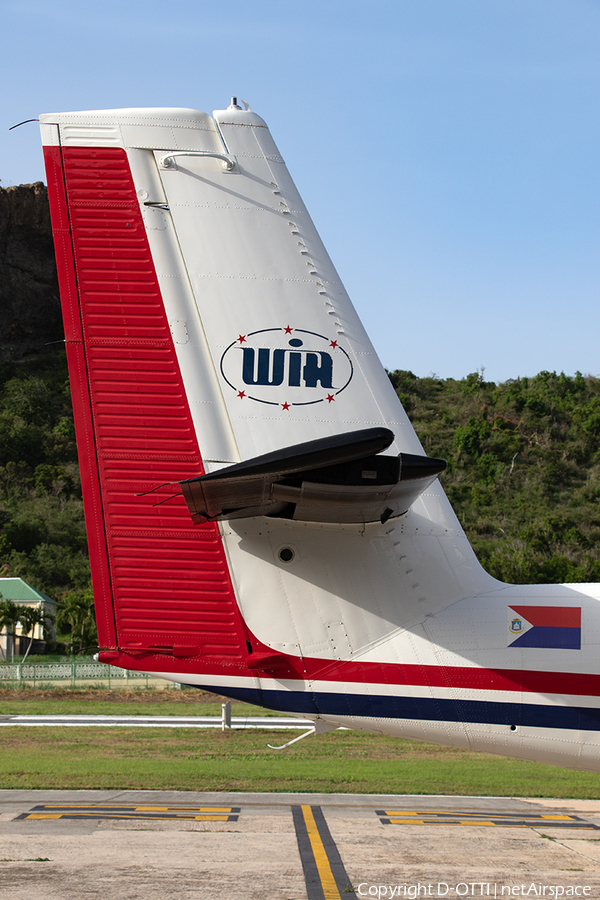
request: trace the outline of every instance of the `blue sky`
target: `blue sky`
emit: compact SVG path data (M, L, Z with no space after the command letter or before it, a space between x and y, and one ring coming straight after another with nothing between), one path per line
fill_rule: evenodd
M252 2L100 0L1 0L2 43L0 117L0 185L45 180L36 124L8 132L9 126L44 112L131 106L187 106L209 111L226 106L232 94L244 98L268 123L326 245L386 367L411 369L417 374L462 377L484 365L486 379L499 381L547 370L600 374L600 0L303 0L256 0Z

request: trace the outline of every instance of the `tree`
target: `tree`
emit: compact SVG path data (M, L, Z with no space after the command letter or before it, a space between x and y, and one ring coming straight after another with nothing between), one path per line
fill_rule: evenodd
M71 631L70 652L73 656L76 633L79 637L79 653L83 652L86 625L94 622L94 601L92 589L73 591L66 593L61 600L57 616L57 625L63 628L67 625Z
M21 613L20 620L23 635L30 635L29 643L25 654L22 661L24 664L30 652L33 643L36 625L44 625L53 618L46 612L42 606L24 606Z

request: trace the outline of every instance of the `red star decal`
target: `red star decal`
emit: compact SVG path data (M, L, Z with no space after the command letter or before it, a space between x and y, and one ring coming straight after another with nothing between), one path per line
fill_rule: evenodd
M246 395L244 391L239 391L237 395L240 399L243 399Z
M326 398L329 403L333 402L335 399L336 398L332 395L327 395L327 397Z
M338 346L338 342L336 341L331 341L330 343L330 347L335 348Z
M290 404L287 402L284 403L280 405L282 405L282 409L287 411L290 407Z
M286 334L291 334L293 330L289 325L285 327L284 332Z
M238 338L238 340L241 344L242 343L246 341L246 336L242 335L241 334Z

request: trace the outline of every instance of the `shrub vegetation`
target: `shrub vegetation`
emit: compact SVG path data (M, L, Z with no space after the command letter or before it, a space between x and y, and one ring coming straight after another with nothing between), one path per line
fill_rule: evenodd
M531 378L512 379L500 384L485 381L482 373L472 373L462 380L416 377L411 371L397 370L389 376L428 454L446 459L449 467L440 479L483 566L494 576L505 581L519 583L550 583L600 581L600 445L600 379L578 373L574 377L544 371Z

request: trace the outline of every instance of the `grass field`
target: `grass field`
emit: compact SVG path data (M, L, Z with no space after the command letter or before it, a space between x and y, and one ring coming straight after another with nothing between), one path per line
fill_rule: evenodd
M198 690L172 691L146 689L128 690L53 688L43 690L29 689L0 689L0 715L14 714L31 715L164 715L221 715L221 705L226 698ZM232 716L260 715L281 715L265 709L232 700Z
M600 775L500 757L350 731L337 731L309 738L284 751L271 751L266 743L282 743L294 733L276 732L136 728L14 728L0 729L0 788L113 789L345 792L416 794L439 794L584 798L600 798ZM158 692L66 692L0 691L0 713L95 713L186 714L220 712L221 697L170 692L167 699ZM239 703L235 715L260 712Z

